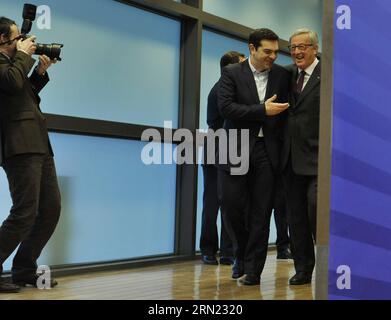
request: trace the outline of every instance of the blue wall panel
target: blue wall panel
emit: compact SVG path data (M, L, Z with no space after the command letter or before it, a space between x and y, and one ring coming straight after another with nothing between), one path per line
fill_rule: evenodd
M176 128L178 124L179 68L180 50L180 22L110 0L63 1L59 0L42 1L32 0L30 2L39 5L49 5L52 16L52 30L37 30L35 24L32 33L38 36L38 42L61 42L65 44L62 56L64 60L51 68L50 73L52 80L41 94L43 112L98 119L158 126L163 126L163 120L171 120ZM140 162L141 142L61 134L51 134L54 148L63 200L63 209L60 223L53 238L45 250L40 263L61 264L123 259L173 252L175 216L175 190L176 166L145 166ZM202 60L201 106L200 128L206 128L206 107L207 95L220 74L219 61L222 54L230 50L238 50L248 55L247 43L232 39L204 30ZM204 0L205 10L250 26L259 27L268 26L269 16L273 17L270 10L281 9L281 1L263 2L256 1L248 2L239 10L236 6L237 1ZM1 0L1 15L9 16L21 24L23 0ZM6 179L1 170L0 179L0 219L5 219L10 206ZM197 249L199 244L200 222L202 203L203 179L200 169L198 195ZM286 18L281 31L278 23L269 25L281 36L287 38L292 26ZM311 5L301 13L311 17L299 22L311 21L320 7ZM262 20L266 23L259 26L259 14L255 17L253 12L259 12L260 4L266 13ZM278 62L284 65L290 63L289 57L280 56ZM302 5L320 2L313 0L300 0ZM271 243L275 238L275 230L272 222ZM10 267L8 259L5 269Z
M332 160L329 277L329 299L391 299L391 217L390 213L391 203L391 110L389 106L391 95L389 88L391 65L386 54L390 45L389 39L391 4L388 0L373 0L370 6L364 1L336 0L336 8L341 5L348 5L351 11L352 30L335 28L334 59L333 151ZM338 270L342 265L343 271ZM341 15L337 14L336 19Z
M59 0L43 1L31 0L30 2L37 5L50 5L52 21L51 30L38 30L35 22L32 32L40 43L62 42L65 46L62 55L63 61L52 67L49 71L52 80L42 93L42 108L44 112L113 121L158 126L163 127L163 120L171 120L176 128L178 124L180 38L180 22L110 0L91 0L83 1L73 0L63 1ZM1 15L9 16L21 26L24 0L1 0Z
M321 36L322 24L322 0L275 0L271 1L249 0L244 0L240 1L234 0L204 0L204 10L210 13L252 28L258 28L265 27L270 28L276 32L280 37L288 40L292 32L296 29L304 27L308 27L316 30Z
M220 77L220 57L229 51L238 51L248 56L248 46L246 42L223 36L209 31L203 30L202 49L201 82L200 119L200 128L205 129L207 128L206 120L207 98L210 91Z
M176 165L167 165L145 166L140 159L141 150L146 143L135 141L51 133L62 196L62 215L54 235L39 261L40 263L53 265L114 260L173 253L174 247ZM8 185L3 170L1 170L0 181L0 218L1 222L8 215L10 204ZM4 267L9 270L10 258Z

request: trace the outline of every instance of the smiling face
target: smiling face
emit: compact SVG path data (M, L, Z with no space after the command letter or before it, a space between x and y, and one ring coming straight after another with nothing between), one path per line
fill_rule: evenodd
M318 45L313 43L312 42L308 33L303 33L305 34L300 34L292 37L290 42L291 50L291 55L293 60L297 67L303 70L307 69L315 60L318 52Z
M253 44L249 44L250 53L251 57L251 61L255 68L259 71L269 70L277 58L279 47L278 41L274 40L262 40L259 47L256 50Z

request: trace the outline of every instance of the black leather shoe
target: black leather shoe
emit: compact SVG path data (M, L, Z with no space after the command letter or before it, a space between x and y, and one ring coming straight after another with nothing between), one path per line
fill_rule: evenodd
M20 278L16 277L12 279L13 283L21 287L24 287L28 285L35 287L37 287L37 283L39 276L37 275L32 275L34 276ZM55 279L51 279L50 282L50 288L52 288L58 285L58 283ZM45 283L42 284L45 285Z
M242 260L238 260L236 259L233 265L232 270L232 277L233 279L237 279L243 276L244 274L244 262Z
M300 285L307 284L311 283L312 277L312 275L308 273L304 272L298 272L289 280L289 284L292 285Z
M291 254L291 253L288 248L285 249L277 252L277 259L280 260L293 259L292 255Z
M5 282L5 281L1 279L0 282L0 293L18 293L20 290L20 286L16 285L12 283Z
M220 258L219 263L223 265L233 265L234 263L234 258L232 257L227 256L223 256L221 257Z
M245 285L260 285L260 275L255 274L251 273L250 273L246 275L242 282Z
M201 259L204 263L204 264L211 265L218 265L218 262L215 256L211 255L213 256L207 255L203 255L202 254Z

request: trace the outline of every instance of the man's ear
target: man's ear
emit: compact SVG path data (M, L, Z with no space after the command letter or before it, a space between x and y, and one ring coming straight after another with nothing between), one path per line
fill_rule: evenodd
M255 48L253 44L249 44L248 48L249 46L249 51L251 54L254 50L255 52Z

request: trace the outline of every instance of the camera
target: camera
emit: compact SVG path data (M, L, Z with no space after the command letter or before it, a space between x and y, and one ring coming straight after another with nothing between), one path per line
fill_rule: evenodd
M23 13L23 22L21 30L21 38L26 39L29 37L28 34L31 30L33 21L35 20L37 7L31 4L24 4ZM60 55L63 44L54 43L50 44L43 44L37 43L36 46L37 46L36 50L34 54L39 55L44 55L48 56L51 60L58 59L56 60L61 61Z

